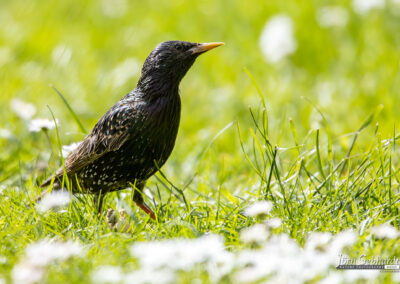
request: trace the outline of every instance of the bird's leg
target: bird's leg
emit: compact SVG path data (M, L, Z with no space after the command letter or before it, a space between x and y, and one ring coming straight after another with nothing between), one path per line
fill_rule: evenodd
M133 201L154 220L156 219L155 216L154 212L145 204L143 199L142 192L145 185L145 182L141 182L137 184L136 185L134 189Z
M99 193L95 194L94 199L94 203L95 207L97 207L98 216L100 216L102 212L103 202L104 197L105 195L100 191Z

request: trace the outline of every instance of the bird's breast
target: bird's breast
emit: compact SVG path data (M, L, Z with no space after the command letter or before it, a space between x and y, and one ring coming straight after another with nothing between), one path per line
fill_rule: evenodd
M146 178L151 175L166 162L174 147L178 131L180 119L181 104L179 96L175 98L161 98L150 104L143 109L143 122L140 127L141 129L136 137L132 137L128 142L124 150L131 158L131 163L136 165L139 163L140 168L145 172L142 174Z
M148 124L146 128L148 142L150 142L151 149L158 158L168 158L174 146L179 127L181 107L181 103L179 95L172 97L162 97L148 107L147 114L148 112Z

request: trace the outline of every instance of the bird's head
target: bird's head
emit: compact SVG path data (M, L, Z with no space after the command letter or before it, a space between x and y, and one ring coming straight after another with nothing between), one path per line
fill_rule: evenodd
M147 84L151 82L154 83L154 80L159 81L160 84L172 83L178 86L180 81L185 75L199 55L207 51L224 44L223 42L201 43L196 43L181 41L166 41L157 45L146 59L142 68L142 73L138 85Z

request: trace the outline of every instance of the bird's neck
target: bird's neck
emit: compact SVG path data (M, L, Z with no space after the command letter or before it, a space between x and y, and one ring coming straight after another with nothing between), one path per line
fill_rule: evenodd
M167 96L179 96L179 86L180 80L171 80L171 78L161 76L157 76L155 73L151 75L147 75L140 78L136 87L140 90L143 97L149 99L154 99Z

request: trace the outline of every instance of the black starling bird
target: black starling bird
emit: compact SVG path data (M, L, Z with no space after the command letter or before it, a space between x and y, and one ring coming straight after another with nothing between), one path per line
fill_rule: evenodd
M180 41L166 41L158 45L150 54L145 61L136 88L129 93L118 102L100 119L91 132L65 160L65 171L71 185L73 193L95 194L95 203L101 213L104 195L108 192L124 189L134 184L136 188L133 197L134 202L154 219L155 215L149 207L143 202L142 191L148 178L152 176L166 162L174 147L180 121L181 103L179 93L179 86L180 82L199 55L224 43L195 43ZM61 189L64 172L62 167L56 171L55 176L49 178L42 183L41 187L49 186L54 178L53 189Z

